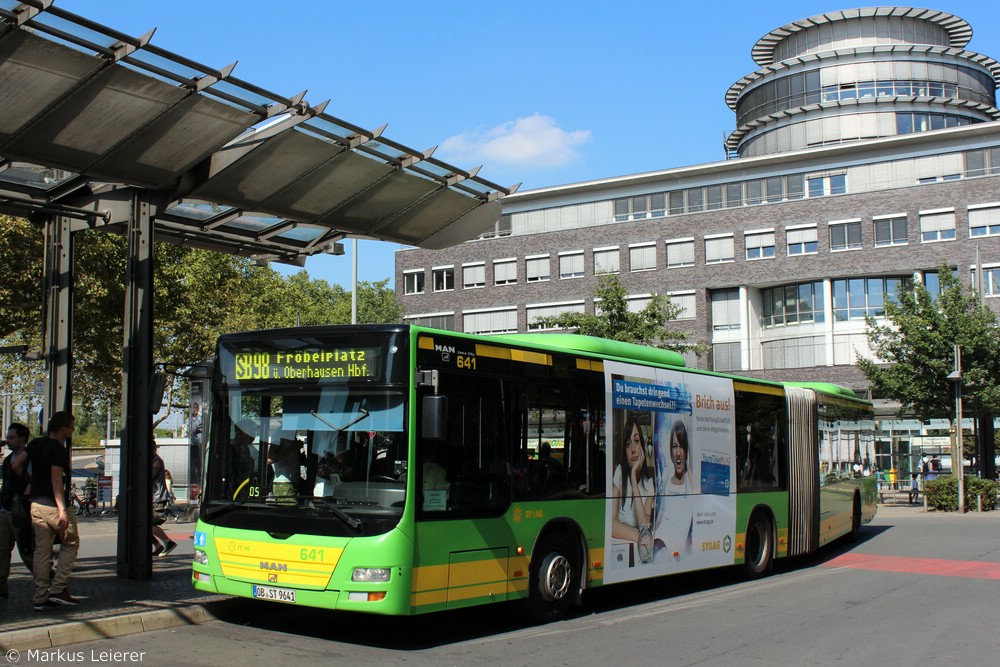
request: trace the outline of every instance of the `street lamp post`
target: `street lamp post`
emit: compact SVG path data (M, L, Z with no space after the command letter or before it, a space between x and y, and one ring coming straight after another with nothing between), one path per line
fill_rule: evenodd
M957 481L958 495L958 513L965 513L964 484L964 462L962 420L962 381L961 348L957 343L954 348L955 370L947 377L955 383L955 412L956 416L955 441L952 454L953 464Z

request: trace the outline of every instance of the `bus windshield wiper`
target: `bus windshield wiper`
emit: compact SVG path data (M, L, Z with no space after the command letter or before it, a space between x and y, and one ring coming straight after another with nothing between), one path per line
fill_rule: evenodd
M333 503L321 497L314 497L313 500L319 502L336 516L356 531L361 532L363 525L361 520L342 510Z
M337 432L343 431L359 422L363 419L369 416L370 412L364 408L359 409L360 414L353 420L341 427L335 426L321 416L314 410L309 412L312 416Z

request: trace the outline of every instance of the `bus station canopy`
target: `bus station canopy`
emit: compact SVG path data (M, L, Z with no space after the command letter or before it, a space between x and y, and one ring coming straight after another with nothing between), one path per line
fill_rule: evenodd
M302 93L288 98L233 77L235 64L215 70L150 44L152 33L134 38L53 6L51 0L0 0L0 212L18 215L40 213L76 219L75 226L125 228L136 191L145 191L153 203L155 239L260 259L300 264L311 254L339 251L336 242L348 236L377 239L437 249L473 238L500 218L499 198L517 189L502 187L432 157L433 150L417 151L382 136L384 127L369 131L325 113L327 102L311 105Z

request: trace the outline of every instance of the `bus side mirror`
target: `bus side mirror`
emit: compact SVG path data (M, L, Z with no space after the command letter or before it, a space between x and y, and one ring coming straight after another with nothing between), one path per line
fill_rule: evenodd
M445 439L447 417L448 397L441 395L425 395L422 400L421 427L421 438L426 441L440 441Z

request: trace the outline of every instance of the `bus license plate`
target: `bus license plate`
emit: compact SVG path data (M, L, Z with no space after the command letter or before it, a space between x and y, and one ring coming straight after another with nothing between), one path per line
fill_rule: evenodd
M293 590L253 585L253 598L290 603L294 604L296 601L296 592Z

